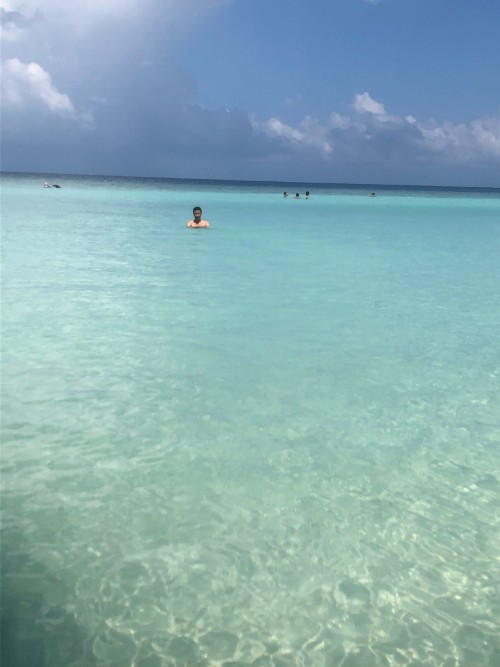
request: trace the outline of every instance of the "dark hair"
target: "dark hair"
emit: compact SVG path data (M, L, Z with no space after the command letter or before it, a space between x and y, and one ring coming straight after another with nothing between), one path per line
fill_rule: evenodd
M195 206L193 209L193 215L195 211L200 210L198 211L202 212L202 210L200 206Z

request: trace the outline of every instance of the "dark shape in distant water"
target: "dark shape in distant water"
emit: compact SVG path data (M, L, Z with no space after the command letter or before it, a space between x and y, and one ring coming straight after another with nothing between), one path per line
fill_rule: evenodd
M62 187L58 184L53 184L52 187L60 189Z

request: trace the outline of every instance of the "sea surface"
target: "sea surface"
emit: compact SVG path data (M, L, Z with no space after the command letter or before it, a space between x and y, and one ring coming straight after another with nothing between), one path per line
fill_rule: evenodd
M19 667L499 667L500 654L500 190L220 182L2 174L2 666ZM210 230L186 229L194 205L201 205ZM62 188L43 188L46 179Z

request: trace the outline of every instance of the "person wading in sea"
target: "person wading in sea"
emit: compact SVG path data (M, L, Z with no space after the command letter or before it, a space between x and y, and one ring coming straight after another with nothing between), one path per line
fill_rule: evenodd
M208 221L202 219L202 209L199 207L193 207L193 219L188 221L186 226L191 228L200 227L209 228L210 226Z

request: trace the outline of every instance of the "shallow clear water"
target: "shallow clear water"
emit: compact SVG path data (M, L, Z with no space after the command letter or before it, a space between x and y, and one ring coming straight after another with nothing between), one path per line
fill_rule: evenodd
M500 192L383 189L374 200L367 189L314 187L311 201L281 198L282 186L61 177L62 190L43 189L43 176L6 176L2 180L2 627L4 664L59 667L145 667L252 664L256 667L493 666L500 664L500 261ZM212 230L188 230L184 226L194 204L202 205Z

